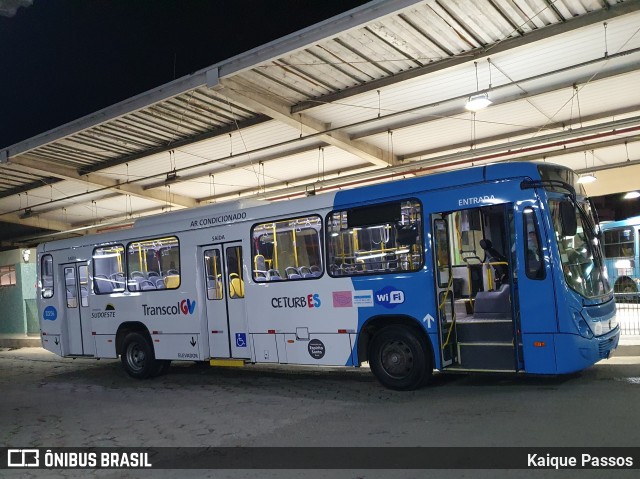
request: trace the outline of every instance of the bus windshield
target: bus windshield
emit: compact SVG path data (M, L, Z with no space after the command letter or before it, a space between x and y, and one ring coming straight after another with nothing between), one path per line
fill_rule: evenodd
M578 203L576 211L577 230L575 236L563 236L559 208L560 200L549 200L550 207L564 275L568 286L585 298L594 298L610 293L611 289L604 266L602 258L601 246L594 230L594 223L589 205L585 203Z

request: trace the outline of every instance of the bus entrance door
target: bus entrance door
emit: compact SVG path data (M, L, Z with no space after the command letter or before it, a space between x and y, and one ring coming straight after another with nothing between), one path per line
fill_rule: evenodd
M433 214L432 220L434 235L434 257L436 277L436 286L438 309L438 316L440 336L442 367L453 365L457 355L456 346L456 339L453 320L455 311L455 302L457 298L454 295L454 279L450 258L449 234L447 222L444 216L440 214Z
M434 241L434 258L441 338L442 364L444 370L485 371L516 371L516 350L514 338L514 304L512 288L511 263L509 259L513 229L513 208L511 204L499 204L431 215Z
M238 242L206 246L201 249L205 267L204 271L205 275L206 295L210 357L215 358L233 358L250 359L250 349L248 345L248 338L244 296L244 284L242 262L242 246Z
M67 332L67 342L64 354L74 356L94 356L95 345L92 335L88 305L88 268L85 262L61 265L62 273L59 277L64 278L65 288L64 326Z

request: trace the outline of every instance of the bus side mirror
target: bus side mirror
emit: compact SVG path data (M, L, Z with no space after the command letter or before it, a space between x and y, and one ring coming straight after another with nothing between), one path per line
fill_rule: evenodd
M575 236L577 231L577 227L576 212L573 203L567 200L563 200L560 204L560 216L562 228L562 236L566 237L571 236Z

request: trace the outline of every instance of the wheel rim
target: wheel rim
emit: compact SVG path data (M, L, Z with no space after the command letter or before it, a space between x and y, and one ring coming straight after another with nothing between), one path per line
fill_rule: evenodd
M386 343L381 350L381 365L388 376L399 379L406 377L412 370L414 363L414 357L410 347L402 341L398 340L394 340Z
M127 350L126 358L128 366L135 371L141 371L144 367L146 357L145 353L138 344L131 344Z

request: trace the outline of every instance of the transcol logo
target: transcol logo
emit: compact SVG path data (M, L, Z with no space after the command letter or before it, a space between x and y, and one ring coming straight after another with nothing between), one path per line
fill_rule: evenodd
M403 291L394 288L390 286L386 286L386 287L379 291L375 292L375 302L387 308L391 309L396 307L401 304L405 302L405 296Z
M190 315L194 313L196 305L196 301L194 300L186 299L171 306L150 306L146 304L142 305L144 316L155 316L178 315L181 313L185 315Z

